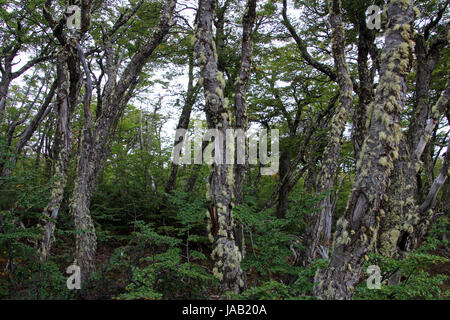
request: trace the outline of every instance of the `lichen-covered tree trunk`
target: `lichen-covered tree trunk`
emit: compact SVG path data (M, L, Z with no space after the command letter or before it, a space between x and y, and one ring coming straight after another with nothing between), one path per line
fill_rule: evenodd
M81 140L80 146L81 148L78 163L77 174L72 197L70 201L69 210L74 222L76 234L75 264L80 267L81 275L81 284L84 285L91 275L95 268L96 238L95 230L89 209L91 196L94 189L96 176L100 168L100 160L93 149L91 131L85 128Z
M425 220L423 216L430 208L418 211L416 200L417 182L416 177L421 167L421 157L431 135L439 121L441 115L448 107L450 96L450 79L448 80L446 89L443 92L437 103L429 110L428 104L430 100L425 97L425 91L424 87L428 88L432 70L430 70L426 79L417 79L418 83L416 91L418 101L408 136L408 140L402 139L399 151L400 156L394 163L394 168L388 192L390 196L387 201L383 204L384 210L382 212L385 216L380 226L380 234L378 242L378 249L381 254L392 258L400 250L406 251L405 241L413 232L415 227L421 220L423 225ZM424 76L423 72L418 72L418 75ZM428 114L432 115L426 120ZM428 82L427 86L423 81ZM424 67L419 66L419 70Z
M380 234L378 244L378 249L381 254L392 257L400 250L405 250L404 241L413 231L414 221L418 222L418 217L414 217L416 210L416 196L418 189L416 177L421 167L421 158L441 115L447 107L450 94L450 81L435 106L430 109L430 86L432 74L439 60L440 50L447 44L446 31L436 35L435 39L428 45L428 35L417 34L415 38L415 54L417 58L417 67L414 110L407 136L401 141L400 150L400 157L394 163L394 168L388 192L390 196L387 202L383 204L385 216L380 226Z
M84 0L81 4L82 9L81 18L81 29L75 33L68 32L61 27L65 20L60 20L57 24L50 13L51 2L46 3L44 9L44 15L47 21L53 28L54 35L58 40L62 47L57 57L57 104L58 120L53 153L56 160L54 167L54 184L52 188L50 200L44 211L47 220L45 226L39 249L40 253L40 260L43 262L47 261L50 251L55 224L63 199L63 195L66 184L67 176L67 169L69 162L71 142L71 135L70 124L73 113L77 104L82 83L81 72L80 48L79 44L83 36L88 30L90 23L90 17L92 1L88 0ZM88 78L89 72L85 66L85 72Z
M79 47L80 56L87 79L87 83L84 107L85 122L80 144L81 148L77 168L74 188L70 202L69 209L74 221L76 232L76 264L81 268L81 285L85 286L87 281L95 269L96 237L94 225L90 213L89 208L92 194L95 190L97 177L102 170L109 153L115 130L122 114L136 87L140 73L151 55L161 42L163 42L169 31L177 0L167 0L162 10L159 22L154 31L147 41L131 59L117 82L117 69L113 61L114 51L108 38L113 33L106 33L104 39L105 53L107 62L105 67L108 80L105 85L102 104L102 110L97 112L98 116L94 124L89 106L91 86L89 74L84 55Z
M394 160L398 157L399 145L402 135L400 123L400 111L405 107L406 77L410 69L410 61L414 45L411 26L414 19L413 0L392 0L387 6L388 24L385 36L385 42L381 57L381 73L371 114L370 125L357 165L357 170L354 186L345 212L342 218L338 221L333 253L329 265L316 273L314 291L316 296L320 299L351 299L361 274L361 269L369 251L376 240L378 225L381 218L380 211L383 199L387 197L386 192Z
M244 277L240 266L242 254L235 238L236 225L232 214L232 210L235 204L235 165L226 163L227 151L230 147L225 139L227 133L227 129L231 129L231 120L232 110L224 96L225 82L223 75L218 69L218 61L216 45L212 37L216 0L199 0L197 27L195 48L199 64L201 68L201 81L203 85L205 100L205 110L209 128L217 130L216 139L221 140L221 146L214 149L215 159L221 157L223 161L214 161L212 165L212 172L209 179L207 196L211 202L207 215L209 219L208 227L209 237L213 244L212 258L214 262L213 273L220 282L220 293L231 291L238 294L244 285ZM245 113L244 100L246 83L238 92L241 96L242 101L238 101L241 105L236 104L236 111L241 114L241 124L245 125ZM249 75L241 74L238 82L247 81ZM242 70L248 73L250 68L250 61L248 60Z
M447 181L450 169L450 143L447 147L449 151L446 152L443 164L438 175L432 185L423 203L417 207L411 216L410 221L406 221L405 225L412 225L411 232L403 235L404 237L405 249L408 251L415 249L424 239L428 232L432 222L435 218L434 209L437 201L437 197L440 190L445 183Z
M57 99L56 104L58 117L57 126L53 148L54 159L53 178L53 185L51 191L50 201L44 210L45 223L43 237L40 243L40 258L41 262L47 261L49 256L55 223L58 215L63 198L67 175L67 167L69 162L70 144L70 122L71 114L69 104L69 86L68 55L66 50L62 50L58 55L57 60Z
M330 11L329 20L332 30L332 48L336 71L340 90L339 105L332 120L329 135L329 141L324 153L322 161L322 167L318 179L317 194L327 193L325 197L318 205L319 211L312 214L305 237L305 244L307 249L304 263L308 265L317 258L317 254L319 250L326 256L330 245L332 212L331 195L335 175L338 165L343 135L353 102L353 86L346 61L345 48L345 34L341 14L342 9L340 0L330 0L329 5Z

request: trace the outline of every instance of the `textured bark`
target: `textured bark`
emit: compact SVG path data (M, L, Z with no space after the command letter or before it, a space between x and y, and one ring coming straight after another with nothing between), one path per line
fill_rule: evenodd
M333 0L329 2L330 12L329 20L332 30L332 48L337 78L340 90L339 105L332 120L329 135L329 141L324 153L321 170L318 177L318 184L316 192L318 194L326 193L325 198L319 202L317 207L319 211L312 214L310 219L305 237L305 245L307 249L304 263L307 265L311 264L317 257L317 252L322 252L324 256L328 256L328 249L330 245L332 212L331 193L333 187L333 183L338 165L344 130L353 104L353 87L346 61L345 46L345 34L341 15L342 7L340 0Z
M117 66L113 63L114 52L109 38L117 29L117 24L123 20L122 16L109 32L105 35L104 42L106 61L105 71L109 79L104 87L102 101L102 109L94 124L89 106L90 95L85 96L84 106L85 122L80 143L81 147L76 174L75 184L69 207L70 213L72 215L77 233L76 240L76 263L81 269L81 285L84 286L95 268L96 235L89 209L92 194L95 190L96 180L109 154L112 141L119 120L129 100L132 96L138 81L139 74L153 52L165 38L170 29L171 22L176 4L176 0L167 0L161 13L160 20L149 39L131 59L117 83ZM88 69L84 60L84 69Z
M378 242L378 249L380 253L386 256L391 257L395 256L398 250L406 250L405 243L405 239L412 234L415 226L424 217L419 217L424 212L418 213L415 197L417 189L417 176L421 167L421 157L433 131L439 122L440 116L449 106L450 92L450 77L447 83L447 87L443 92L437 103L429 110L428 104L429 100L424 92L428 92L432 69L430 69L426 78L423 72L418 72L418 76L424 77L417 80L416 95L417 101L412 123L408 133L408 140L402 139L399 151L400 156L394 163L394 170L388 192L390 196L383 206L384 208L385 217L380 226L380 234ZM425 67L428 69L429 63L424 66L419 66L419 70ZM426 118L429 113L431 115L427 121Z
M67 52L63 50L58 54L57 61L57 96L56 107L58 116L57 129L55 135L54 147L53 150L55 163L53 169L53 185L51 191L50 201L44 210L45 223L43 235L39 248L41 262L46 262L49 258L55 224L58 216L63 197L67 176L67 167L69 162L70 144L70 127L71 109L69 106L69 74L67 62Z
M242 253L235 238L236 230L236 225L232 214L232 210L235 204L235 166L231 164L225 164L228 147L224 138L221 147L214 150L216 156L219 152L223 159L222 163L214 162L212 166L212 172L209 179L207 196L211 202L207 215L209 219L208 227L209 237L213 245L212 258L214 262L213 273L220 282L219 292L223 293L229 291L239 293L244 284L245 276L240 267ZM226 130L231 128L231 118L232 110L224 96L225 82L222 72L218 68L218 60L216 46L212 36L212 28L216 6L216 0L199 0L199 7L195 49L201 70L201 81L203 85L205 100L205 109L208 126L212 129L216 129L222 137L226 137ZM235 99L236 111L240 118L241 127L245 126L245 106L244 101L246 84L250 67L251 45L251 33L254 16L255 1L249 0L247 4L248 9L244 18L244 23L248 28L244 29L243 49L241 58L243 63L237 84L236 92L240 95Z
M443 164L437 177L434 181L424 201L415 211L412 216L411 221L407 221L406 224L414 226L411 233L403 234L405 246L405 250L409 251L415 249L425 238L428 233L431 224L435 219L435 213L433 210L436 204L438 194L442 187L444 185L448 178L450 167L450 149L448 150L445 155ZM446 148L450 148L449 144Z
M361 16L358 22L359 31L358 44L358 71L360 86L359 84L358 99L358 104L355 109L353 115L353 130L352 135L354 146L355 158L357 159L365 138L367 130L366 124L367 118L367 108L373 100L374 94L373 81L374 83L374 73L369 71L368 60L370 49L374 44L375 37L375 33L373 30L369 30L366 25L365 16Z
M234 97L236 129L241 129L246 132L248 125L248 120L246 103L245 98L247 90L250 74L252 64L251 59L253 50L252 35L256 13L256 0L248 0L247 2L245 14L243 20L243 29L241 53L241 64L238 78L235 83L235 93ZM235 170L235 194L237 205L242 202L243 193L242 189L244 176L247 164L247 159L245 159L245 164L237 164Z
M71 131L70 124L73 113L78 102L78 98L82 84L81 73L81 65L80 48L79 44L83 36L87 32L90 22L90 14L92 1L82 1L82 26L81 31L74 34L68 34L60 27L55 27L56 23L53 19L49 12L50 0L45 4L44 11L44 15L51 26L54 27L53 32L55 37L59 40L61 47L57 57L57 104L58 121L53 152L55 161L53 170L54 172L54 182L51 191L50 201L44 210L44 216L46 221L42 238L39 245L40 257L41 262L45 262L49 258L55 224L60 210L67 178L67 169L69 162L71 143ZM62 26L66 22L64 17L58 22L58 26ZM89 80L89 72L85 67L85 73Z
M439 53L446 43L446 33L439 34L429 42L427 31L424 35L415 35L415 54L417 58L417 64L415 98L414 108L407 136L400 144L400 157L394 163L394 168L388 192L390 196L383 206L385 217L380 226L380 235L378 241L378 249L381 254L392 258L398 253L405 250L405 240L413 231L413 227L418 220L415 216L416 206L416 195L418 190L417 179L422 164L421 159L429 140L439 121L440 116L447 106L450 91L450 86L444 91L436 106L430 108L429 92L432 74L439 60ZM428 160L428 170L432 170L430 160ZM432 181L432 174L425 180ZM426 154L426 159L431 156ZM433 151L428 149L429 153Z
M316 272L314 292L319 299L351 299L354 293L354 288L358 284L363 264L371 247L376 240L378 224L381 217L380 212L381 206L387 187L394 160L398 157L398 148L402 135L399 115L405 104L406 84L406 77L410 69L410 61L414 44L412 37L411 24L414 19L413 1L403 0L392 0L387 6L388 24L385 36L385 43L381 58L381 73L371 116L370 126L357 165L357 170L354 186L345 212L342 218L338 221L333 253L329 264L326 269Z
M241 63L238 77L235 83L234 105L235 109L235 127L245 133L248 128L248 121L246 99L245 101L252 64L252 60L253 46L252 37L256 14L256 6L257 0L247 0L245 12L243 19L243 29L241 51ZM235 175L234 192L237 206L243 203L243 187L245 172L248 165L247 152L245 152L244 164L236 164L235 169ZM236 242L242 257L245 257L245 249L244 226L238 222L234 231ZM247 280L246 273L244 271L241 277L244 283L243 288L247 289ZM243 144L236 147L247 150L246 139Z

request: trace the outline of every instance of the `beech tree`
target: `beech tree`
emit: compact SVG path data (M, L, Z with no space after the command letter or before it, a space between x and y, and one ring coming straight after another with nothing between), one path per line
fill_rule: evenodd
M318 272L315 278L315 293L319 298L336 299L348 299L352 298L355 286L358 282L362 266L368 254L376 239L379 226L379 221L383 218L381 208L383 198L388 197L386 193L394 160L399 157L399 144L402 136L399 113L405 107L406 77L411 66L410 62L414 44L411 26L415 15L412 1L403 1L399 0L390 2L387 6L388 25L385 34L385 43L381 57L381 68L380 83L377 88L374 102L371 107L369 128L358 161L355 182L344 216L338 221L334 250L330 263L326 269ZM333 8L339 1L333 0L330 7Z
M449 1L409 0L245 0L72 1L28 0L0 2L0 269L0 299L363 299L444 299L448 296L445 269L448 260L450 107ZM370 271L380 271L379 290L370 290ZM179 156L201 155L202 163L178 163ZM263 138L272 130L272 145L269 149ZM81 290L71 290L71 280L81 283ZM272 160L276 170L267 170L265 160ZM371 14L373 4L383 10ZM258 135L258 144L248 137Z

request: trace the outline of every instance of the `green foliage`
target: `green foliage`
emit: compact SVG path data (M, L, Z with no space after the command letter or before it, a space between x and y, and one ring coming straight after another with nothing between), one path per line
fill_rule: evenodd
M149 225L140 221L135 224L139 230L135 233L133 243L138 250L148 251L150 252L140 259L137 267L133 269L131 284L126 287L127 293L120 295L120 299L150 299L194 297L200 298L203 295L207 285L214 281L214 277L200 265L196 264L195 261L201 261L205 260L206 256L200 252L194 251L189 254L189 259L185 262L182 261L181 249L177 247L181 244L181 240L173 237L161 235L155 232L153 228Z
M272 280L271 281L265 282L258 286L253 287L239 295L233 295L231 298L241 300L284 300L295 297L294 296L291 288L282 283Z
M371 256L364 269L371 265L378 265L383 274L381 289L377 290L372 290L368 289L365 281L363 281L357 286L355 299L362 299L377 300L381 299L398 300L447 299L450 298L450 291L443 289L443 283L449 279L448 275L442 274L432 275L425 270L434 265L439 264L449 263L450 260L443 257L426 253L414 252L409 254L406 258L399 260L385 257L375 254ZM399 283L389 284L389 278L393 276L400 277Z
M261 212L249 196L248 201L234 211L235 218L245 226L245 231L249 234L248 241L247 255L243 261L242 266L244 270L256 271L260 277L258 281L271 280L275 278L284 278L299 274L300 268L293 264L295 255L303 249L299 237L306 230L305 217L315 211L314 207L317 200L313 197L308 197L304 194L298 193L291 200L297 204L289 209L284 219L277 218L268 210Z
M203 118L204 100L202 96L194 45L196 30L192 8L179 8L169 34L139 71L139 77L128 104L104 138L108 151L97 176L94 191L88 201L97 236L96 269L87 290L91 299L205 299L217 296L218 282L213 276L212 246L206 234L209 201L204 198L211 166L179 165L175 190L167 194L164 189L170 173L174 123L181 111L192 135L194 120L203 121L205 129L212 120ZM266 0L258 3L252 38L254 48L248 89L245 95L246 119L251 130L263 128L280 130L280 151L290 150L290 163L302 151L296 170L305 173L289 193L288 209L284 218L277 218L273 209L264 209L280 180L280 174L261 176L260 167L251 165L246 172L242 205L232 205L233 217L244 226L246 253L241 266L246 271L248 289L238 295L228 294L229 299L313 299L314 276L318 268L325 268L328 261L318 260L303 268L302 253L308 218L315 213L319 197L314 196L319 173L324 163L323 154L330 137L330 122L335 112L339 84L316 65L333 68L327 0L288 0L288 16L298 36L296 40L279 17L282 0ZM56 159L55 136L61 123L58 118L59 88L35 131L20 152L15 151L18 142L37 114L55 77L55 57L61 43L52 30L67 32L62 19L68 1L52 1L49 11L57 25L56 30L42 13L46 0L0 0L0 83L38 56L51 56L50 60L40 61L21 75L15 74L7 88L6 102L0 113L0 299L78 299L78 292L67 290L65 269L74 261L76 231L68 207L77 173L86 117L81 103L86 89L84 68L71 64L70 88L82 87L72 114L67 182L56 225L49 262L40 263L37 249L46 215L42 213L48 203ZM113 72L120 78L126 64L148 40L157 25L164 0L144 1L129 20L122 20L140 1L94 1L90 26L80 44L85 53L93 87L91 109L94 123L99 124L115 113L101 114L100 105L106 110L109 97L98 98L106 94ZM448 179L435 211L447 214L432 222L429 236L418 249L403 258L390 259L373 253L366 265L378 264L385 276L381 290L368 290L362 275L356 294L356 299L449 299L448 246L449 217L446 202ZM375 80L380 77L381 30L365 31L365 9L372 4L383 6L384 0L342 0L347 60L351 75L360 88L355 88L355 109L359 97L365 90L362 71ZM232 111L237 79L240 74L244 1L218 1L214 36L218 66L227 82L224 92ZM334 224L345 211L356 180L354 142L350 135L355 121L349 118L350 126L344 135L332 191ZM449 14L445 11L441 20L431 27L427 41L428 59L440 53L429 84L430 107L436 102L446 86L450 59L448 46L435 52L445 39L438 39L437 34L447 35ZM441 154L448 142L448 116L442 116L423 156L424 167L418 176L421 191L425 193L444 162L435 151ZM417 110L415 87L419 60L413 62L416 68L406 76L408 89L401 116L402 131L412 133L411 118L428 110ZM415 4L421 12L414 25L418 38L439 14L440 0L418 0ZM196 88L189 117L182 106L190 100L185 88L187 66L192 71L190 85ZM185 192L189 179L197 179L191 192ZM229 127L236 125L236 114L231 113ZM400 282L393 284L392 274L398 275ZM114 24L118 29L108 34ZM425 121L415 125L420 130ZM305 49L311 59L302 54Z

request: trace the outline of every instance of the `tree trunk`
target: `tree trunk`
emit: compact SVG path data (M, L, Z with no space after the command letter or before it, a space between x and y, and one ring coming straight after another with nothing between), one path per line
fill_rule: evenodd
M253 47L252 36L256 14L256 4L257 0L247 0L245 13L243 19L243 30L241 52L241 63L238 77L235 84L234 107L235 105L235 123L236 129L245 134L248 128L248 121L246 101L246 96L252 64L252 59ZM248 163L246 138L243 145L238 144L243 142L238 140L237 151L239 157L239 151L243 151L245 155L244 159L244 163L237 163L235 167L235 174L234 193L236 201L236 205L241 205L243 202L243 188L245 173ZM235 239L241 255L241 257L245 257L245 249L244 226L238 222L234 231ZM247 277L244 271L242 277L243 285L240 287L247 289Z
M76 263L81 269L81 286L85 285L95 268L96 240L95 231L89 209L92 194L95 190L96 180L104 165L109 154L113 137L120 118L129 100L132 96L142 69L155 49L162 43L169 32L174 11L176 4L176 0L167 0L161 14L159 24L155 28L153 33L149 39L133 57L123 72L120 79L116 84L117 70L113 62L114 51L108 37L111 33L105 36L105 53L107 62L106 71L108 78L104 91L102 102L102 110L94 124L88 102L91 98L86 94L84 104L85 124L83 129L80 154L76 173L75 184L69 207L70 212L73 218L77 233L76 240ZM87 70L86 61L84 61L85 74L89 74Z
M345 49L345 36L341 14L341 0L333 0L329 2L330 10L329 20L332 30L332 49L340 92L339 99L339 106L332 120L329 135L329 142L324 152L322 163L322 167L318 179L317 194L327 193L325 197L316 207L320 210L312 214L310 219L305 237L305 245L307 249L305 260L305 265L311 264L317 257L318 251L323 252L324 256L328 256L328 249L330 245L331 225L332 214L331 193L333 187L333 183L338 165L344 130L353 104L353 87L346 60Z
M200 88L200 84L198 82L194 87L194 73L193 75L194 64L193 51L189 56L189 75L188 86L186 94L186 97L182 111L177 127L177 131L181 129L187 130L189 126L191 112L196 100L198 92ZM165 188L165 192L168 193L172 191L176 188L176 181L179 165L175 163L171 163L171 169L170 174ZM176 147L179 143L183 143L185 136L181 136L179 140L174 142L174 150Z
M425 93L420 87L429 88L429 83L431 79L432 68L425 79L417 79L418 86L416 92L418 101L408 136L407 143L403 138L400 144L399 152L400 156L394 163L394 170L388 192L390 196L384 206L383 212L385 216L380 226L380 235L378 243L378 251L385 256L394 257L398 250L406 250L405 245L404 238L413 233L414 227L418 221L419 217L416 213L416 204L415 197L417 189L417 182L416 177L421 167L421 157L429 140L431 135L439 121L441 114L445 111L448 106L450 95L450 78L448 79L447 86L437 103L431 109L431 116L426 122L426 118L430 111L428 105L429 99L424 97ZM418 76L424 74L418 71Z
M286 183L282 185L278 197L278 203L276 211L276 216L281 219L285 217L288 207L288 200L290 185ZM289 149L285 149L281 154L280 159L279 173L279 177L280 183L287 174L290 166L290 157L291 157Z
M220 280L220 293L231 291L238 294L244 285L244 276L240 266L242 253L235 238L236 230L236 225L232 215L232 210L235 203L235 165L225 163L228 148L232 147L227 145L225 140L227 129L231 129L231 118L232 110L228 105L228 100L224 98L225 82L222 72L218 70L216 46L212 36L212 29L216 4L216 0L199 0L198 24L197 28L195 49L201 69L201 81L203 85L205 100L205 109L208 127L216 130L215 145L215 159L221 158L221 161L214 161L212 165L212 172L208 180L209 198L211 204L207 213L209 220L208 227L209 237L213 244L212 258L214 262L213 274ZM242 55L242 59L246 59L239 76L239 82L243 81L244 85L238 89L239 95L236 110L239 115L242 127L246 124L244 100L246 83L250 66L251 43L250 42L251 28L244 31L244 37L249 41L243 41L243 50L250 50ZM249 9L244 18L244 24L252 19L250 12L256 1L249 1L247 5Z
M70 148L70 130L71 108L69 105L69 83L68 58L67 60L68 52L62 49L57 58L57 101L56 103L58 119L53 148L53 152L55 161L53 171L53 177L54 181L51 191L51 196L49 202L44 210L44 216L46 220L43 236L40 245L40 258L41 262L46 262L49 258L54 228L59 212L61 204L63 200L63 195L66 183L67 173L67 167L69 162Z
M357 160L363 144L367 129L366 125L367 117L367 108L373 100L374 93L373 86L373 76L374 74L369 71L368 60L370 49L374 42L375 38L375 33L373 30L369 30L366 24L365 17L363 14L358 21L359 32L358 45L358 73L360 82L358 96L358 104L354 110L353 117L353 130L352 135L354 146L355 157Z
M380 211L383 198L387 197L386 192L394 160L398 157L399 145L402 135L400 123L400 113L405 104L406 87L406 77L410 69L410 61L414 44L412 36L411 24L414 20L413 1L393 0L387 6L387 11L389 24L385 36L385 43L381 58L381 69L380 82L377 89L368 134L364 142L357 165L357 170L354 187L344 215L338 222L333 254L327 268L316 273L314 292L319 299L352 299L354 292L354 288L358 284L363 264L376 238L378 225L381 218ZM334 2L339 0L330 0Z
M0 126L3 122L3 120L6 113L6 103L8 92L9 87L11 80L9 76L6 72L4 74L2 71L2 78L0 82Z

